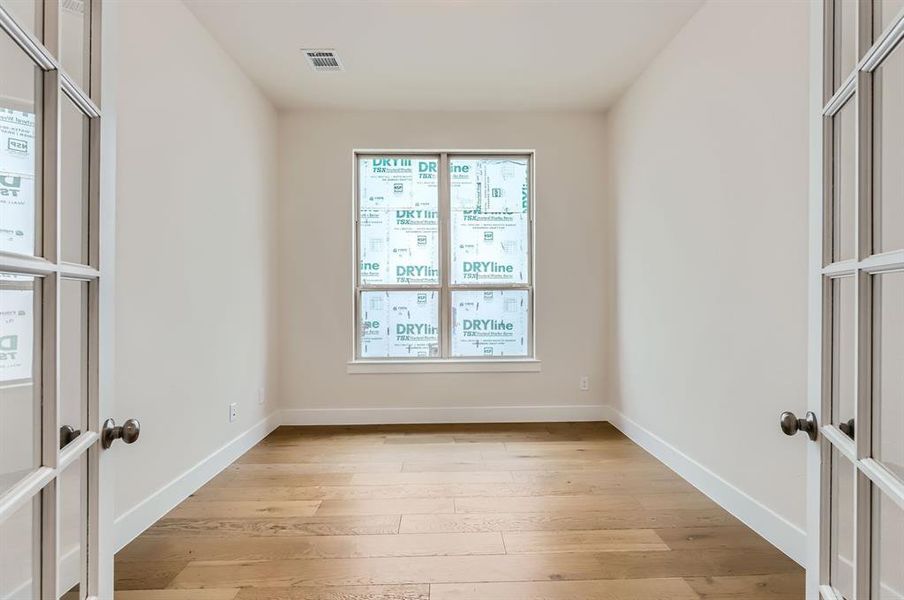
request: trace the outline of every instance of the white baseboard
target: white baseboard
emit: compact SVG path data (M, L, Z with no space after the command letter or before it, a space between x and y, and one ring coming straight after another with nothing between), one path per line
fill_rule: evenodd
M116 537L116 552L121 549L145 530L263 439L280 424L279 417L280 411L275 411L242 433L175 478L156 492L120 516L115 520L114 529Z
M612 407L606 407L606 419L629 438L658 459L722 507L740 520L800 565L806 568L806 532L790 522L678 449Z
M281 425L368 425L401 424L462 423L568 422L605 420L606 407L601 405L542 405L538 406L494 406L425 408L421 407L403 408L348 408L326 409L285 409L280 412L279 421Z

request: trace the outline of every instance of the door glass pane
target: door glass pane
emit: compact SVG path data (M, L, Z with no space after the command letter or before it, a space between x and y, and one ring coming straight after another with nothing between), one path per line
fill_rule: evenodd
M874 0L873 4L874 10L873 16L874 18L874 35L878 36L891 25L894 20L904 9L904 0Z
M834 9L835 14L834 27L834 90L838 89L852 72L857 61L856 36L857 0L835 0Z
M83 454L80 458L67 467L60 476L59 503L59 572L58 595L68 600L76 600L84 597L81 593L83 580L86 573L85 553L87 534L87 457Z
M833 446L831 462L831 518L830 547L830 582L847 600L853 600L854 522L854 486L853 465Z
M415 358L435 357L439 355L438 316L439 299L436 291L376 291L361 293L359 312L361 317L360 330L360 355L364 358L378 358L392 357Z
M904 413L904 271L874 276L874 296L875 306L873 335L874 345L874 364L873 415L875 422L873 434L874 456L888 469L904 479Z
M855 154L856 147L855 134L855 102L853 97L840 110L834 117L833 139L834 143L833 184L833 261L855 258L854 236L855 232Z
M35 255L40 239L38 224L40 213L37 200L40 180L39 121L37 114L40 100L41 72L5 32L0 31L0 64L2 68L0 79L0 251L11 252L26 255Z
M40 338L40 288L34 277L20 275L0 274L0 495L40 465Z
M0 598L7 600L38 600L40 596L40 529L41 525L40 514L40 494L0 523Z
M873 597L879 600L899 600L904 599L904 542L904 510L874 485L873 490L873 528L875 556L873 562Z
M438 224L438 159L434 157L385 157L359 159L359 258L360 278L361 284L439 284Z
M80 280L62 279L60 291L60 322L59 326L60 362L59 366L60 388L60 426L68 425L79 431L84 431L87 420L88 384L88 283Z
M854 277L845 277L833 280L833 330L832 341L833 345L832 412L832 422L836 425L855 417L855 383L854 379L855 357L855 314L854 309L856 289Z
M88 32L89 18L88 19L89 0L60 0L60 42L61 54L60 58L63 69L83 91L88 92L89 71L88 52L90 48Z
M89 152L89 120L66 95L62 93L61 110L61 136L60 145L61 163L60 167L61 235L61 257L64 262L88 264L89 188L88 168Z
M40 4L39 0L0 0L0 6L7 11L21 28L38 37L40 18Z
M528 352L529 318L529 296L527 290L468 290L452 292L452 328L451 355L459 357L527 356Z
M904 44L900 44L874 73L874 190L874 252L881 252L904 249L904 166L904 89Z
M453 284L496 283L527 283L529 270L529 167L527 158L456 159L449 162L451 189L451 280Z

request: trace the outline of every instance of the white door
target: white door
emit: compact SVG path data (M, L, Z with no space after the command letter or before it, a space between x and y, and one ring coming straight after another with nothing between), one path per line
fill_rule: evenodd
M101 21L100 0L0 0L0 600L112 598L112 517L110 472L103 441L123 431L103 426L110 409L110 358L112 178L111 132L101 111ZM125 437L136 437L130 427Z
M810 337L810 412L817 423L808 458L808 599L904 600L904 42L904 0L814 0L811 24L812 84ZM807 418L798 422L783 414L785 432L810 428Z

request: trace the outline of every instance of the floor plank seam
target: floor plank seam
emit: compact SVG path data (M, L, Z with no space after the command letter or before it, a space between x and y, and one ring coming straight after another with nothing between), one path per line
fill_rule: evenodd
M204 588L230 588L243 600L307 599L480 600L605 600L648 598L690 599L732 597L747 600L796 600L803 595L803 571L738 522L605 423L585 424L473 425L281 428L252 450L250 455L199 490L180 510L191 517L164 518L117 556L117 588L174 589L181 600L227 600L205 594Z

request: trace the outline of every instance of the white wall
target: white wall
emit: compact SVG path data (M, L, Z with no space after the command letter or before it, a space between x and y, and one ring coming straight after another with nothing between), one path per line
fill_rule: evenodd
M808 3L754 1L708 2L649 67L610 113L613 200L615 207L615 322L612 403L617 412L757 502L767 529L785 528L784 551L802 556L805 521L805 437L783 437L777 424L780 411L806 412L808 88Z
M604 249L606 143L603 116L595 114L523 113L300 112L280 116L280 395L285 409L376 409L354 414L355 419L367 414L384 421L432 418L414 410L389 415L379 409L521 406L550 406L545 415L599 415L595 409L579 412L559 408L577 405L601 406L604 398L608 307ZM536 149L536 207L537 355L542 361L542 373L388 374L346 374L346 364L352 353L352 153L355 148ZM487 420L536 417L537 411L468 412L432 413L436 419L479 417ZM581 375L590 376L591 391L579 392L578 383ZM294 413L292 420L316 419L312 414ZM341 413L329 413L318 418L342 419Z
M115 418L138 417L142 425L141 440L133 446L119 445L116 454L116 512L118 518L260 420L273 409L269 402L258 406L258 389L265 385L273 398L274 368L273 360L276 166L276 112L181 2L135 1L119 4L118 98ZM238 402L238 422L228 423L228 404Z

